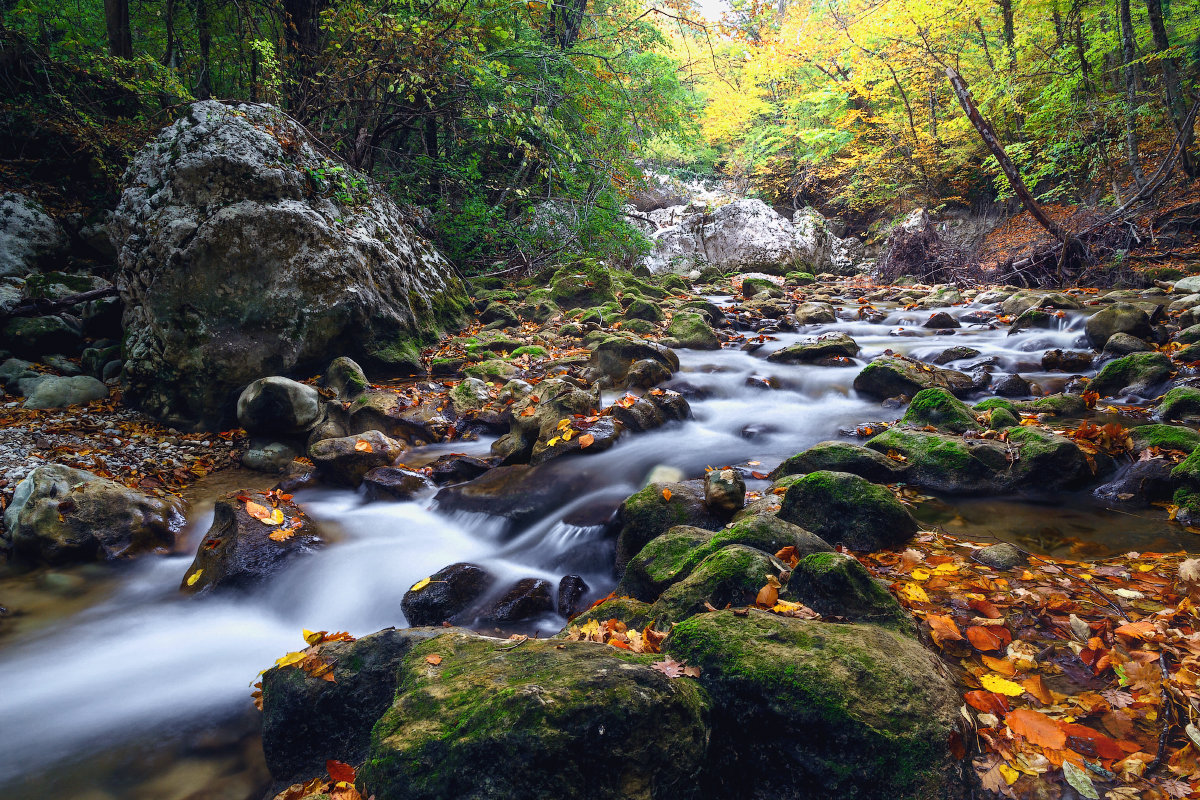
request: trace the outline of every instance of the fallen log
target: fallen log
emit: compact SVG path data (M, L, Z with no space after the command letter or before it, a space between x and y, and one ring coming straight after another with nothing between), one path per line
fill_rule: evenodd
M33 316L45 316L93 300L115 296L119 293L115 286L109 286L58 299L38 298L26 301L14 307L6 313L0 312L0 318L24 317Z

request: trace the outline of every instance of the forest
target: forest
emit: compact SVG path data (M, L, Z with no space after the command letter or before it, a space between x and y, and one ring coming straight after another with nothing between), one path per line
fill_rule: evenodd
M1200 800L1200 147L1200 0L0 0L0 675L0 783L11 800L1002 800Z

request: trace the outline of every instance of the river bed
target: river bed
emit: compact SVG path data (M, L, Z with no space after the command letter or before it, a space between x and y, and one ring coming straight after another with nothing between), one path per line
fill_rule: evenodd
M980 307L971 305L919 311L890 310L883 322L842 321L778 335L755 352L679 350L682 368L670 384L688 396L694 419L623 439L607 452L549 462L544 477L573 484L554 511L516 531L497 518L436 507L430 495L415 502L367 504L350 490L307 489L295 498L327 532L331 546L292 567L253 595L186 599L177 590L213 512L210 499L196 498L180 555L145 558L129 564L0 572L0 602L21 614L0 625L0 777L12 798L153 799L260 798L269 779L262 761L250 693L257 674L285 652L302 648L302 628L364 634L405 623L399 601L412 584L456 560L479 563L505 581L581 574L595 599L613 589L612 548L605 523L622 499L642 486L653 470L674 469L687 478L701 476L706 466L735 465L765 473L794 453L868 422L892 422L903 413L856 394L850 386L861 367L885 350L924 358L953 345L968 344L982 354L953 368L992 358L997 376L1014 372L1055 392L1067 376L1041 372L1041 352L1052 348L1085 349L1082 313L1066 312L1058 329L1016 333L975 324L943 336L918 327L935 310L959 317ZM1168 520L1162 509L1113 510L1084 491L1047 497L930 500L917 511L922 521L966 538L1008 540L1032 551L1083 559L1134 550L1196 550L1200 540ZM766 355L802 337L835 331L847 333L863 348L854 367L771 364ZM407 464L448 452L487 453L489 439L407 453ZM543 637L557 632L564 620L549 615L522 628ZM770 482L747 480L749 489L763 491ZM209 498L231 487L210 483Z

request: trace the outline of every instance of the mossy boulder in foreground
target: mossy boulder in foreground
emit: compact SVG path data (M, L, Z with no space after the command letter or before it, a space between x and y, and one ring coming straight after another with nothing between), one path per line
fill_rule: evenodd
M834 624L783 617L752 609L746 618L727 611L698 615L676 625L664 646L674 658L702 668L699 683L710 694L714 707L706 782L712 797L752 800L773 798L864 798L929 800L959 796L958 766L947 747L955 726L961 699L942 674L935 657L908 635L872 624Z
M660 656L631 654L597 643L533 639L517 644L453 631L415 645L400 664L396 699L373 727L369 756L359 772L358 787L364 798L373 795L379 800L563 798L663 800L698 796L709 736L707 695L694 680L671 679L649 666Z
M943 388L931 388L920 391L913 399L901 422L918 426L931 425L939 429L955 433L961 433L971 430L983 430L981 426L967 405Z

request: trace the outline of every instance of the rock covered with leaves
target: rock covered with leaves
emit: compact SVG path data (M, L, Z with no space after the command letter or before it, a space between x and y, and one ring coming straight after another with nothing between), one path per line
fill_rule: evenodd
M419 343L456 324L466 301L464 287L447 261L409 226L398 207L365 178L325 152L301 127L270 105L198 102L138 154L127 172L125 189L112 224L119 243L120 287L125 307L126 401L178 426L219 425L230 418L236 390L257 378L317 366L333 355L345 354L393 371L417 370Z

